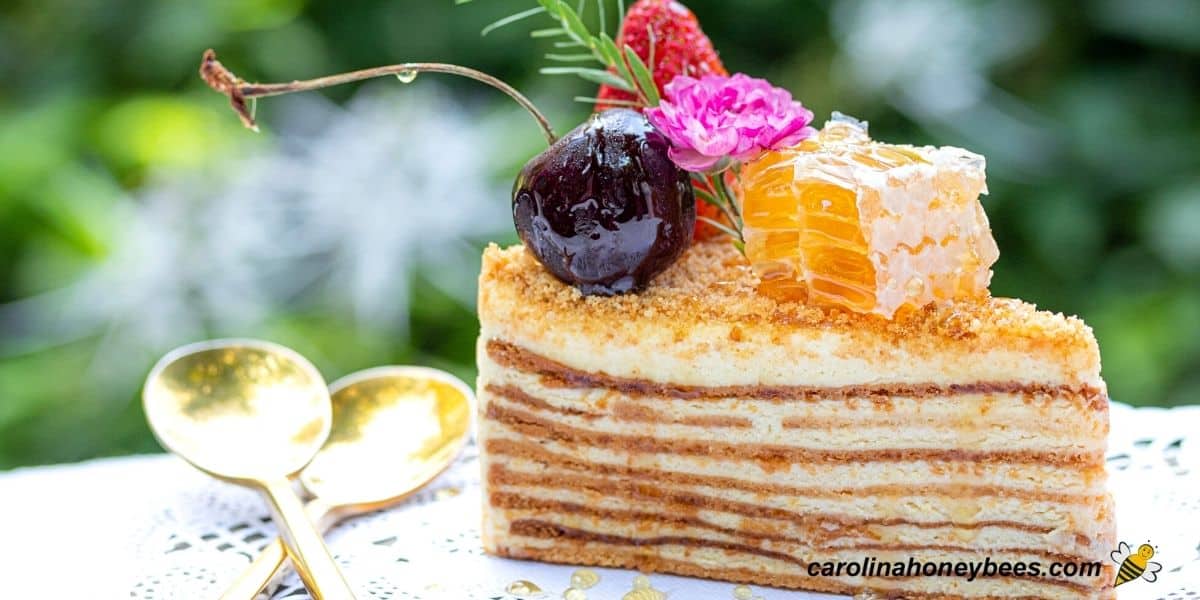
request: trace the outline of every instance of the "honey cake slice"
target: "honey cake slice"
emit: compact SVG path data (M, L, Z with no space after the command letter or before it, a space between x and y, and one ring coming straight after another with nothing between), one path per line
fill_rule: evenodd
M1115 524L1103 465L1109 407L1094 336L1083 322L1009 298L950 304L898 314L894 320L769 298L756 293L757 279L735 249L724 243L698 244L640 295L588 298L550 275L520 246L486 249L480 283L478 361L485 500L484 549L495 555L583 565L611 566L842 594L867 590L910 597L1111 597L1112 568L1091 577L914 577L810 576L807 565L832 561L1004 561L1044 564L1098 562L1112 547Z

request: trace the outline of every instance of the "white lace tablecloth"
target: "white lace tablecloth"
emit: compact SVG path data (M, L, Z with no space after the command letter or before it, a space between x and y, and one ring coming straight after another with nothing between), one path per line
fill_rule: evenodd
M173 457L160 455L99 460L80 464L0 472L0 598L63 598L156 600L216 598L275 532L264 504L255 493L207 478ZM478 459L472 447L455 467L403 505L346 522L330 533L328 542L361 600L398 599L509 600L505 587L519 578L535 582L556 599L568 585L573 568L493 558L482 554L478 536L480 501ZM1114 403L1110 444L1111 487L1118 505L1119 537L1135 546L1149 540L1159 549L1155 559L1165 565L1156 583L1138 582L1120 588L1121 598L1200 598L1200 407L1172 409L1134 409ZM673 600L732 599L732 584L654 575L651 583ZM635 572L597 569L602 581L586 595L593 600L618 600L630 588ZM274 581L266 598L308 599L294 573ZM792 600L830 596L754 588L762 600Z

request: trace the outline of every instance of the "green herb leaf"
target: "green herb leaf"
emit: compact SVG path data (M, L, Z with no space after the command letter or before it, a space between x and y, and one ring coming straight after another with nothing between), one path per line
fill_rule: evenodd
M545 29L541 29L530 31L530 37L535 38L555 37L566 33L563 28L549 28Z
M632 72L637 83L647 101L647 106L653 107L658 105L660 101L658 91L650 71L642 60L630 46L626 45L624 49L629 67Z
M573 98L574 101L589 104L595 104L603 101L606 105L634 108L641 108L641 103L634 101L610 99L602 99L594 97L578 96Z
M565 30L572 38L590 48L593 46L592 37L590 33L576 12L567 5L564 0L559 0L559 16Z
M631 92L636 92L628 83L616 75L605 70L579 67L546 67L539 70L540 73L548 75L561 75L565 74L576 75L586 80Z
M619 75L628 82L633 83L633 78L627 67L620 51L611 37L604 33L598 37L599 43L598 45L601 52L605 57L608 65L616 68Z
M500 19L484 27L481 32L481 36L486 36L492 31L499 28L532 16L546 12L545 7L539 6Z
M708 204L720 208L721 204L714 195L694 185L693 188L694 194Z
M605 59L605 63L610 66L614 66L619 60L620 55L616 51L615 44L607 34L601 33L597 38L597 49Z
M738 232L724 224L709 218L702 216L698 216L697 221L703 222L717 229L732 238L736 246L741 242L743 246L737 248L744 253L744 243L742 243Z
M586 54L582 53L578 54L564 54L548 53L543 56L549 60L564 62L583 62L596 60L596 57L592 54Z

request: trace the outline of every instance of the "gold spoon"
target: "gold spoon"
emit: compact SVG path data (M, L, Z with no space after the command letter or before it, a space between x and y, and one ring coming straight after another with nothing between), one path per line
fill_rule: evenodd
M206 473L237 484L258 488L267 497L288 550L308 590L316 600L353 600L353 594L287 479L308 464L330 434L332 411L328 391L320 374L308 361L294 351L272 343L249 340L216 340L183 346L169 353L150 371L143 393L144 409L151 428L162 445Z
M389 506L404 499L436 477L452 463L466 443L473 416L473 395L471 389L458 379L439 370L420 367L380 367L351 374L330 385L333 408L333 426L329 440L300 475L301 483L315 497L306 504L307 515L324 531L340 520ZM267 547L220 598L224 600L251 600L265 587L285 560L285 551L278 539Z

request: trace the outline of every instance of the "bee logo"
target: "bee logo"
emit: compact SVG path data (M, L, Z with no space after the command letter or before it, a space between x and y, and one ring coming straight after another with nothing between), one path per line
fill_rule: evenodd
M1155 549L1149 544L1143 544L1138 547L1136 552L1132 552L1128 543L1120 542L1118 549L1113 551L1110 555L1111 560L1119 565L1114 587L1141 578L1149 582L1154 582L1157 578L1157 574L1162 568L1161 563L1150 561L1155 554Z

